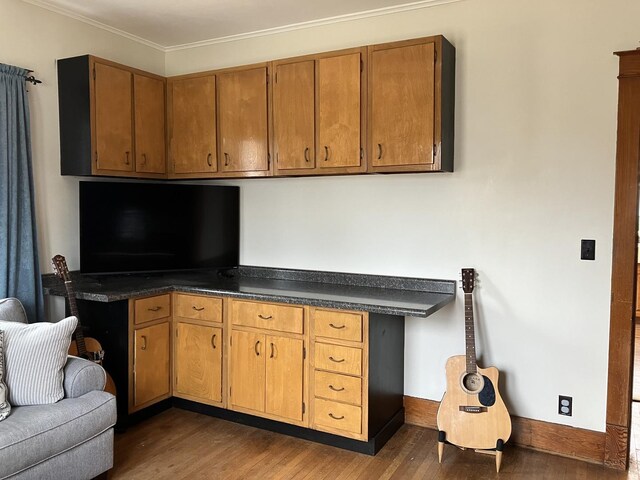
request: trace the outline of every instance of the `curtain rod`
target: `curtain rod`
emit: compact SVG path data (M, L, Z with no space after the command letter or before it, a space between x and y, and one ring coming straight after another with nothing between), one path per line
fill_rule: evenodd
M42 83L42 81L36 78L32 75L28 76L24 75L25 81L32 83L34 85L36 85ZM27 70L27 73L33 73L33 70Z

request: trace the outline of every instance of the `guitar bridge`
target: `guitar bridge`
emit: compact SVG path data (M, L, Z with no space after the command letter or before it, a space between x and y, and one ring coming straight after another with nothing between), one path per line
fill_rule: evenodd
M487 412L487 407L475 406L461 406L463 405L459 406L459 411L469 413L480 413Z

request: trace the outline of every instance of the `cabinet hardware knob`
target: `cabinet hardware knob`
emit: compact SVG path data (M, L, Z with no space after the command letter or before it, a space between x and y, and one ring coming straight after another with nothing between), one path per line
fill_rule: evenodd
M306 147L304 153L304 157L306 162L310 162L309 153L309 147Z
M207 163L209 167L212 167L212 154L210 153L208 153L207 158Z
M230 157L230 155L226 152L224 152L225 162L225 164L223 165L227 166L229 165Z
M146 350L147 348L147 337L143 335L141 337L143 344L141 348L141 350Z
M196 311L202 311L206 308L205 307L201 307L199 308L195 306L192 306L192 309Z
M146 155L144 152L142 155L142 163L140 164L145 165L146 165L147 161Z
M345 359L336 359L332 356L331 356L328 358L332 361L337 363L341 363L345 361Z
M156 312L162 309L162 307L160 306L154 306L156 307L152 307L148 308L148 311Z
M260 344L260 341L256 341L254 348L254 350L257 356L261 356L260 355L258 348Z
M382 146L379 142L378 145L378 155L377 159L381 159L382 157Z
M345 418L344 416L340 416L340 417L335 416L331 413L327 414L332 418L336 420L341 420Z
M329 150L328 146L325 145L324 147L325 151L325 156L324 161L328 161L329 157Z
M264 320L268 320L273 318L272 315L269 315L265 316L261 314L259 314L258 317Z
M216 337L216 334L213 334L211 340L211 344L213 349L216 349L215 341Z
M329 388L332 390L338 392L343 391L346 389L343 387L339 388L335 388L333 385L329 385Z
M274 343L272 342L270 343L271 351L270 358L274 358Z
M128 165L130 164L129 157L130 153L131 152L127 151L124 153L126 154L125 159L125 164Z
M332 323L330 323L329 326L335 329L343 329L347 326L345 325L337 326Z

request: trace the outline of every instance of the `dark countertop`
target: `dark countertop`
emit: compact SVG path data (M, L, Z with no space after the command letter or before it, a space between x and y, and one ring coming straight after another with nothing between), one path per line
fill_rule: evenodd
M84 275L77 272L71 272L77 299L105 302L155 295L173 291L206 294L293 304L301 304L341 309L360 310L391 315L426 317L455 299L455 281L313 271L241 266L236 269L154 274L108 275ZM52 274L42 275L45 294L65 296L64 283Z

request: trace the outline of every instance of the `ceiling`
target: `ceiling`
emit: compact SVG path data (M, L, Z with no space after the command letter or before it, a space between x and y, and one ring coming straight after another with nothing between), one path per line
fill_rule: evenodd
M264 34L316 24L419 8L431 5L446 3L456 0L427 0L408 2L404 0L180 0L23 0L31 3L137 39L161 49L169 49L196 43L212 43L240 37Z

